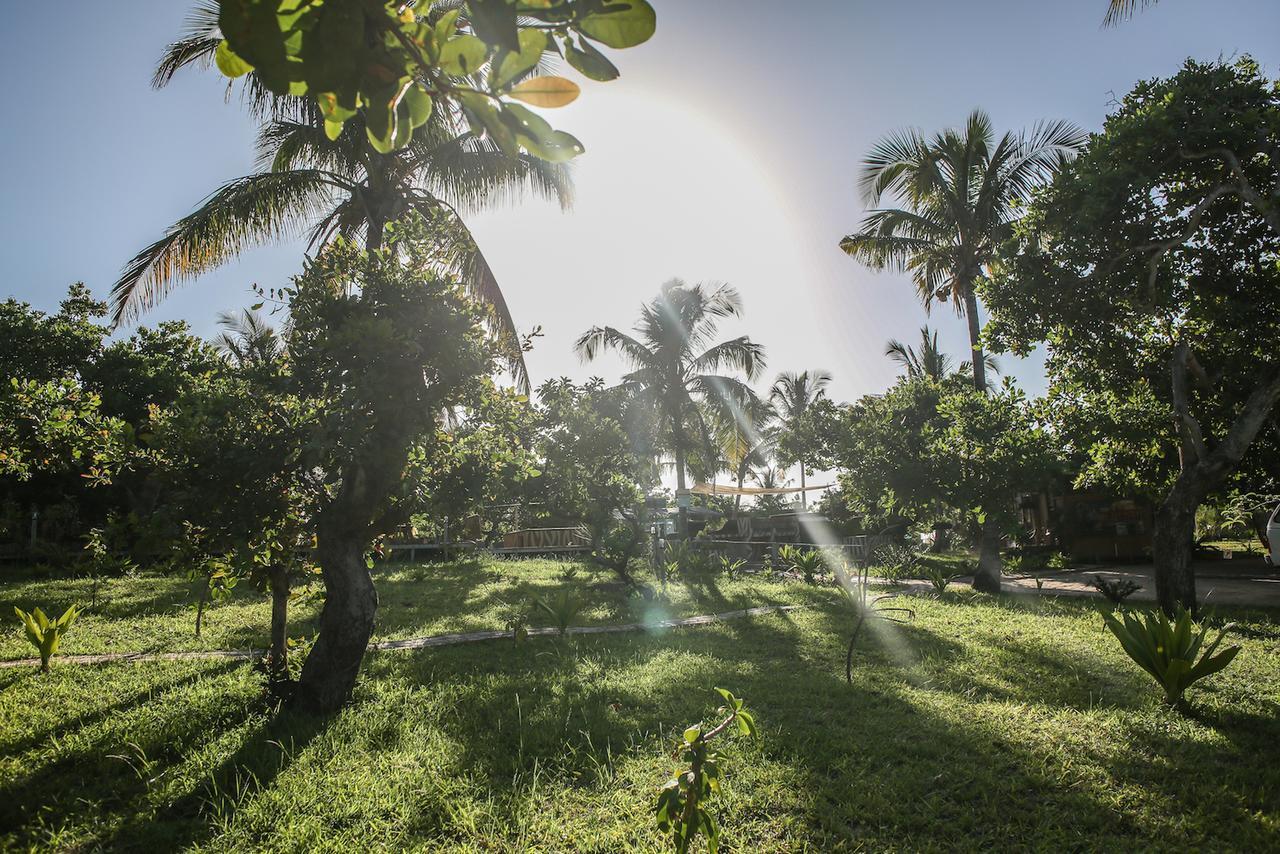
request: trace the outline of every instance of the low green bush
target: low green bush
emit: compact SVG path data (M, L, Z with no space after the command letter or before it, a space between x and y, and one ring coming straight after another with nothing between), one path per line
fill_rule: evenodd
M1217 653L1217 648L1234 623L1223 627L1213 641L1206 648L1204 644L1209 630L1203 627L1195 630L1190 613L1180 608L1173 622L1158 608L1141 618L1125 612L1120 620L1113 614L1105 614L1103 618L1108 629L1115 635L1130 658L1152 676L1164 688L1166 704L1179 708L1184 706L1183 693L1196 682L1227 667L1240 651L1240 646L1231 646Z
M50 670L50 660L58 651L62 638L81 612L77 605L72 605L56 620L50 620L40 607L36 607L29 613L15 606L15 612L24 625L27 638L38 651L41 660L40 671L47 674Z

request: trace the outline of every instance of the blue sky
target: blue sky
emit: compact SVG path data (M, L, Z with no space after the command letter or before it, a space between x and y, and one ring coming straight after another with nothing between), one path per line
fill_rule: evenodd
M1096 130L1113 101L1140 79L1172 74L1187 56L1205 59L1250 52L1272 76L1280 76L1280 4L1272 0L1167 0L1117 29L1100 28L1106 0L924 0L767 3L750 0L655 0L660 28L650 44L615 55L624 77L614 83L589 85L578 103L553 117L588 147L576 168L578 201L572 212L535 202L479 215L472 223L522 327L542 326L545 334L529 361L535 381L552 376L618 375L614 362L582 367L570 351L571 340L593 323L627 326L667 277L730 281L745 295L746 317L724 333L752 335L769 347L769 373L821 366L835 374L834 394L842 400L884 388L895 372L881 352L890 336L913 340L925 317L903 277L870 273L837 251L837 240L855 227L863 211L854 186L860 158L881 135L907 124L931 131L959 123L973 107L986 108L1000 128L1022 128L1044 118L1064 118ZM5 295L53 309L70 282L81 280L104 296L125 261L224 181L253 169L253 128L216 73L189 72L163 92L149 88L151 69L165 43L179 34L188 6L180 0L69 1L59 4L14 4L0 33L0 70L14 87L0 158L7 171L0 207ZM285 244L252 251L236 263L178 290L143 322L184 317L199 332L212 333L217 312L252 303L249 286L281 284L301 267L302 246ZM944 307L930 318L953 353L965 350L963 322ZM1003 362L1033 392L1043 386L1036 357L1024 363Z

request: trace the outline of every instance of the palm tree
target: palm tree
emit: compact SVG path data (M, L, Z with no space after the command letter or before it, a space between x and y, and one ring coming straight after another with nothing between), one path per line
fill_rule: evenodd
M753 395L743 406L719 410L714 414L712 431L725 469L733 474L737 487L741 489L754 468L765 465L772 455L778 439L777 412L769 401ZM742 495L737 494L734 503L735 510L740 509Z
M770 401L775 407L783 430L787 431L794 430L815 402L825 397L825 389L833 377L825 371L817 370L812 372L790 373L785 372L779 375L771 390ZM807 494L803 491L806 485L806 464L802 457L799 461L800 468L801 506L807 508Z
M492 142L465 130L458 114L440 106L403 149L386 155L376 152L367 140L362 117L350 119L336 140L328 139L322 116L311 99L275 97L264 91L249 74L244 91L252 112L264 120L257 142L259 170L223 185L130 261L111 292L112 318L117 324L156 304L179 281L193 279L231 260L250 246L306 235L311 250L338 237L362 241L369 250L381 247L386 225L408 212L422 213L440 230L439 267L464 279L475 297L491 309L491 326L510 357L517 380L528 385L514 324L495 276L464 223L463 216L529 191L567 207L572 199L568 167L527 155L511 158ZM216 7L202 3L193 14L187 36L169 47L152 82L162 87L185 65L207 65L218 40Z
M1006 133L996 142L990 118L980 110L972 112L963 131L948 129L928 140L916 130L897 131L877 144L865 160L860 185L867 205L877 206L887 194L899 199L904 207L870 210L861 224L861 230L842 239L840 248L875 269L889 268L910 273L927 311L934 301L951 301L967 319L974 367L974 386L983 391L987 384L975 284L983 277L998 248L1009 232L1019 204L1082 146L1087 136L1075 126L1064 121L1038 124L1029 135Z
M920 328L921 339L919 349L895 339L890 339L886 346L885 355L905 368L909 379L927 379L938 382L953 374L963 376L972 374L972 363L968 361L961 362L958 368L952 371L953 358L942 351L938 343L938 332L925 325ZM986 372L999 374L998 362L991 356L986 354L984 368Z
M785 478L785 473L773 465L757 469L752 472L752 478L762 489L785 489L790 487L791 481ZM765 512L780 512L786 509L788 502L782 495L774 494L764 494L757 496L755 504L756 509Z
M702 448L711 447L710 430L702 407L722 411L745 410L756 395L742 379L720 372L724 369L743 374L748 382L757 378L764 365L763 348L745 336L714 343L719 319L741 316L742 302L737 290L727 285L687 284L677 279L664 284L658 297L643 307L633 336L612 327L593 327L579 338L574 349L584 361L591 361L606 349L617 351L633 368L623 379L623 385L651 404L660 415L675 462L678 496L686 493L687 458L690 447L689 429L696 430ZM680 533L687 534L687 511L680 507Z
M239 312L224 312L219 315L218 324L225 330L213 340L213 346L233 363L240 366L261 366L273 364L283 356L285 348L283 340L277 331L257 311L246 309Z

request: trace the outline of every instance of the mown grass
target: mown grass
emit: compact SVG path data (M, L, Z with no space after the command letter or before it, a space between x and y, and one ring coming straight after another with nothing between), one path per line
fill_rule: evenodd
M578 625L596 625L733 610L764 604L788 604L818 594L755 577L717 580L716 584L678 584L669 586L667 599L659 608L643 598L629 596L613 575L585 563L544 559L498 560L487 558L415 565L379 564L373 572L381 602L374 641L504 628L512 610L528 613L533 625L550 625L550 618L530 606L533 601L569 587L586 603L574 623ZM0 614L12 615L14 605L29 611L34 605L59 614L70 604L89 606L62 647L62 654L266 648L271 605L265 595L244 581L227 600L206 604L200 638L194 635L200 585L180 576L144 575L50 580L30 576L0 584ZM315 581L297 585L290 615L290 636L301 638L312 634L322 605L322 586ZM34 653L20 633L0 633L0 661L31 657Z
M853 686L843 682L843 645L852 619L835 591L801 584L718 580L670 589L674 609L715 610L748 597L809 603L805 610L694 629L370 654L351 706L330 720L276 713L262 698L259 677L248 664L185 662L56 667L46 678L25 669L0 671L0 848L266 850L653 851L665 843L652 824L651 799L677 763L669 752L680 728L715 711L717 684L745 697L761 728L760 740L726 742L727 788L716 805L727 850L1263 850L1274 846L1280 826L1280 773L1273 750L1280 737L1280 642L1271 616L1242 613L1237 662L1193 693L1190 718L1160 707L1156 690L1106 634L1092 602L993 598L965 593L913 600L917 619L905 626L882 625L859 642ZM560 584L555 566L532 562L484 566L483 585L459 565L398 569L378 579L385 599L407 612L393 630L416 634L475 626L498 616L483 603L518 598L523 585ZM132 601L168 603L153 611L136 604L95 630L102 645L174 620L171 589L161 580L136 579ZM631 608L620 590L602 586L588 619L601 620ZM21 584L21 595L58 600L65 581Z

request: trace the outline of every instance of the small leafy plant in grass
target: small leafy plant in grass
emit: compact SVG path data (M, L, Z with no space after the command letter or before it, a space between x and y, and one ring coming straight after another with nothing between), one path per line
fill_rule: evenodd
M726 555L718 555L718 562L721 570L730 580L734 580L740 577L744 572L747 562L743 559L732 559Z
M806 583L812 584L816 583L817 577L822 571L825 565L825 561L821 552L816 549L803 549L797 546L785 545L779 551L779 556L785 565L792 571L800 573L803 577Z
M959 574L953 569L943 565L929 564L924 567L921 573L923 577L934 589L939 596L945 593L947 587Z
M535 607L549 616L558 630L561 637L565 636L573 621L585 607L586 603L572 591L568 589L562 589L553 597L536 599L534 603Z
M720 757L711 747L711 742L734 723L741 734L752 737L756 735L755 719L744 707L744 702L725 689L715 688L725 701L719 712L728 714L719 724L706 732L700 724L691 726L684 731L679 749L682 761L688 763L688 767L679 771L659 791L655 810L658 827L662 832L671 834L674 850L679 854L686 854L699 834L706 836L708 850L713 853L718 850L719 826L715 818L706 808L706 803L713 794L719 793L723 774Z
M56 620L50 620L40 607L36 607L29 613L15 606L15 612L24 625L27 638L38 651L41 660L40 671L47 674L50 670L50 659L57 653L63 636L74 622L81 612L77 605L72 605Z
M1102 576L1095 576L1092 580L1092 585L1109 601L1117 606L1123 604L1126 599L1134 593L1142 589L1142 586L1129 579L1123 579L1109 580Z
M1209 628L1195 628L1190 614L1180 607L1173 622L1158 608L1141 618L1125 612L1120 620L1113 614L1105 614L1103 618L1108 629L1115 635L1130 658L1152 676L1164 688L1166 704L1179 709L1185 709L1184 692L1194 683L1227 667L1239 652L1241 647L1233 645L1217 653L1220 643L1234 624L1224 626L1213 641L1205 648Z
M922 556L920 552L905 545L889 544L877 548L872 555L870 562L879 568L880 575L891 584L899 584L904 579L910 576Z
M847 647L845 664L847 682L852 684L852 665L854 648L867 617L882 618L901 623L915 616L915 612L910 608L886 606L883 603L900 595L899 593L889 593L869 598L869 569L862 565L857 571L856 577L850 577L846 568L838 562L835 566L836 581L855 611L857 619Z

